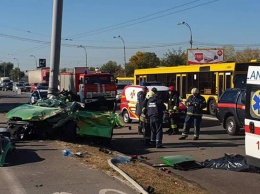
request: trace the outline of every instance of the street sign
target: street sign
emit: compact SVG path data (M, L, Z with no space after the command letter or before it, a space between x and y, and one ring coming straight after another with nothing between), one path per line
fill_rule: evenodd
M42 67L46 67L46 59L39 59L39 67L41 68Z

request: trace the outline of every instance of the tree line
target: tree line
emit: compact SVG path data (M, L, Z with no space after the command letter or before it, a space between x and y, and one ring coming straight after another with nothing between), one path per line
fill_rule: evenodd
M186 65L187 61L187 51L180 48L177 50L174 49L166 51L161 59L155 53L151 52L146 52L138 51L135 55L131 56L126 64L125 70L124 65L118 64L114 61L110 61L100 66L100 71L105 72L111 71L116 77L123 77L125 72L127 77L133 77L135 69L152 68L157 67L165 67ZM260 51L257 47L257 49L246 48L242 50L235 50L232 45L226 45L222 47L224 51L224 61L232 61L241 63L246 62L250 62L250 60L255 59L260 60ZM0 63L0 77L6 76L7 77L11 77L12 80L17 81L18 77L22 78L25 74L17 68L12 68L15 66L11 63L7 63L3 62L4 63ZM90 71L94 71L96 67L90 67ZM61 71L67 71L64 67Z
M143 52L139 51L134 55L130 57L129 61L126 65L126 77L130 77L134 75L134 69L140 69L147 68L162 67L179 66L187 64L187 51L180 48L178 50L172 49L165 53L162 58L158 58L156 54L152 52ZM232 45L226 45L222 47L224 51L224 61L231 61L239 63L248 62L254 59L260 60L260 51L257 47L256 49L246 48L242 50L235 50ZM115 77L124 77L124 69L114 61L110 61L100 67L101 71L106 71L110 70L114 73Z
M19 67L14 68L14 64L9 62L3 62L1 63L0 64L0 77L10 77L13 81L17 82L19 78L23 78L25 75L25 73L18 68Z

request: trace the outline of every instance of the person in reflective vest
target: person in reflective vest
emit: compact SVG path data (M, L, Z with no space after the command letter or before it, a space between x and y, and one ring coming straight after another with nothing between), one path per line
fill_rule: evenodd
M163 102L161 98L160 99L160 95L157 91L156 88L153 88L152 91L156 91L154 93L149 99L147 103L147 115L150 121L151 135L151 144L157 148L163 148L162 143L163 131L162 133L163 114L166 109L166 107Z
M143 134L144 123L140 120L140 117L142 113L142 103L145 99L148 89L145 85L143 88L142 86L142 90L137 93L137 100L136 107L136 112L135 110L136 116L137 114L139 118L138 127L138 134Z
M179 132L178 129L179 110L179 101L180 103L179 96L179 92L175 90L175 87L173 86L169 86L169 91L168 106L168 110L169 118L170 128L165 132L168 133L170 135L177 134Z
M183 140L187 138L189 133L189 132L192 122L194 123L194 135L193 140L197 140L199 139L200 129L200 125L201 123L203 110L206 106L206 101L204 97L199 94L199 90L197 88L193 88L191 91L192 96L189 96L186 102L187 109L187 113L185 119L184 126L183 130L182 135L179 139L179 140Z

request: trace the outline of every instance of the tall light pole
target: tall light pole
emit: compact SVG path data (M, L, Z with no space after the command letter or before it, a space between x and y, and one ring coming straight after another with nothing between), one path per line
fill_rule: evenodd
M34 55L30 55L30 57L34 57L36 62L36 70L37 68L37 60L35 56Z
M86 68L87 66L87 52L85 46L81 45L79 45L78 48L83 48L85 50L86 60Z
M19 60L16 58L12 58L16 60L17 60L18 64L18 82L19 80L20 76L19 78L20 71L19 64Z
M188 23L184 22L180 22L182 23L178 23L178 25L184 25L188 27L190 31L190 45L192 49L193 40L192 42L192 32L191 28Z
M18 70L19 68L19 60L16 58L12 58L15 59L17 61L18 65Z
M123 38L119 35L116 37L115 35L114 38L118 38L122 40L123 44L124 48L123 46L124 52L124 69L125 67L124 75L126 78L126 60L125 47L125 43Z

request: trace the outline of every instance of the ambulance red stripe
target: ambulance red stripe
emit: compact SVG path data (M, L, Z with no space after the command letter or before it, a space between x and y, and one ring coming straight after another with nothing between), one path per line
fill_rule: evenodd
M217 106L221 108L234 108L237 106L235 104L231 103L218 103L218 105ZM237 108L241 109L245 109L245 105L239 104L238 103Z
M260 127L255 126L254 129L254 134L256 135L260 135ZM245 131L246 133L250 133L250 130L249 125L245 125Z

